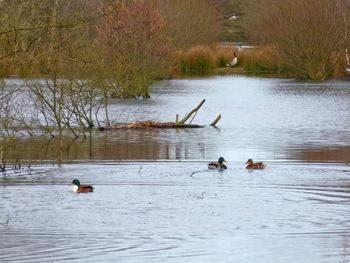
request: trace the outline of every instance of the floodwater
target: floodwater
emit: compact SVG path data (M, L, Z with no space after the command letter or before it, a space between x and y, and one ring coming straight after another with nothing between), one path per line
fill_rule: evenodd
M220 112L223 116L217 128L207 127L203 129L126 131L102 133L93 131L91 139L83 141L66 140L63 167L52 165L57 153L57 141L41 139L32 141L23 139L17 142L13 151L23 160L29 159L46 162L32 166L30 170L10 171L0 177L0 262L263 262L350 262L350 155L350 87L349 82L306 83L284 80L237 77L214 77L205 79L164 81L154 87L152 100L113 101L111 109L112 120L121 122L148 119L164 121L173 120L176 113L183 115L203 99L207 101L196 117L194 123L209 124ZM95 186L95 193L77 194L70 191L69 184L75 178ZM223 155L229 162L227 171L211 171L206 169L207 161L216 159ZM246 171L243 163L249 158L266 161L267 169L260 171Z

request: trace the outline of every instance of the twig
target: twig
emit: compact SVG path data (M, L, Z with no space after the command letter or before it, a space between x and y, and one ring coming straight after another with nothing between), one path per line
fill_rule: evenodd
M192 122L196 116L198 111L196 111L193 116L190 122L188 123L191 124L192 124Z
M164 92L163 90L162 93L161 91L155 99L156 101Z
M194 178L193 177L194 174L203 172L207 171L207 169L205 170L200 170L192 172L190 176L190 177Z
M142 165L140 165L140 168L138 172L140 174L142 169Z
M203 99L201 103L195 108L192 110L187 114L186 115L183 119L179 121L180 124L184 124L190 117L200 109L205 102L207 100Z

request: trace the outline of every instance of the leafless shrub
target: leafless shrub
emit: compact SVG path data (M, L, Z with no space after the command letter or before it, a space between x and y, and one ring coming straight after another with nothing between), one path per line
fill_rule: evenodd
M250 21L248 28L252 40L260 44L273 46L279 53L284 63L293 70L295 75L300 78L306 78L318 80L323 80L335 75L335 69L340 63L344 69L345 56L344 51L347 44L344 41L344 33L349 24L345 25L341 10L344 10L343 14L349 14L349 9L344 0L333 1L323 0L289 0L281 1L268 0L264 1L254 1L254 5L251 6Z

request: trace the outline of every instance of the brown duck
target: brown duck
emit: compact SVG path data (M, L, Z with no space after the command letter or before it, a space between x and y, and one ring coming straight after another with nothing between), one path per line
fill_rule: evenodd
M246 169L263 169L267 166L262 162L256 162L254 163L252 159L248 159L246 163L247 164Z

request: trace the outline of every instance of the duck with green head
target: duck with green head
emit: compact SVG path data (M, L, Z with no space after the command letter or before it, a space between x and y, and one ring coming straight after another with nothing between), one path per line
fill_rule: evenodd
M77 179L74 179L72 182L71 187L73 191L74 192L78 193L82 193L93 192L94 189L93 186L89 185L83 185L79 183L81 182Z
M223 163L227 161L222 157L221 156L218 160L218 162L211 162L208 164L208 168L211 169L218 169L222 170L223 169L227 169L227 166Z

